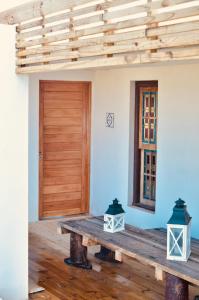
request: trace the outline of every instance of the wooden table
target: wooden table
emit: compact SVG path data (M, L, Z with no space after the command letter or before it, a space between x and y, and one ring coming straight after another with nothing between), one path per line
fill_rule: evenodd
M96 257L107 260L114 259L121 262L123 255L133 258L141 262L149 265L155 267L155 275L157 280L163 280L163 274L165 273L166 286L165 289L165 300L188 300L188 287L190 283L199 286L199 240L192 239L192 253L188 262L180 262L170 261L166 259L166 231L161 229L145 230L128 225L125 226L125 231L114 233L108 233L103 231L103 218L92 218L73 220L64 222L60 222L58 229L60 234L71 233L71 237L70 241L71 245L70 252L70 257L65 260L66 263L79 267L90 269L92 267L87 258L87 247L94 245L102 245L102 250Z

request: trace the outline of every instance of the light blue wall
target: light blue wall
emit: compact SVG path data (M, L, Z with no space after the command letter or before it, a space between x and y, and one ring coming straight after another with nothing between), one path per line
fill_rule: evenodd
M113 198L118 197L126 210L126 218L127 222L144 228L164 226L171 214L174 202L179 196L187 201L188 207L193 219L192 233L199 238L199 220L198 216L199 200L199 141L198 137L199 125L199 63L156 65L124 69L100 70L93 72L63 72L30 76L30 100L29 181L29 221L36 221L38 217L38 100L39 96L38 87L39 79L84 80L91 80L93 84L92 109L91 176L91 189L90 210L92 214L99 215L104 213ZM128 204L131 200L132 188L133 127L134 121L133 117L134 103L133 92L130 97L130 85L137 80L158 80L159 86L159 113L158 136L157 204L155 214L143 211L136 208L129 207ZM105 112L115 112L115 129L105 127Z
M192 234L199 237L199 220L198 216L199 206L199 141L198 137L199 125L199 64L171 65L165 66L142 67L136 68L115 70L97 71L95 81L93 116L92 170L91 185L91 211L95 214L103 214L111 200L115 197L119 198L125 209L127 222L145 228L165 225L171 213L174 202L179 196L187 201L189 211L193 218ZM133 114L133 94L130 98L130 83L137 80L159 80L159 113L158 136L157 202L155 214L150 213L128 206L129 198L129 191L133 189L128 185L129 179L129 166L131 174L132 160L129 161L129 149L133 151L132 133L129 128L134 125ZM105 128L105 112L114 112L116 116L114 129ZM131 106L131 115L129 113Z

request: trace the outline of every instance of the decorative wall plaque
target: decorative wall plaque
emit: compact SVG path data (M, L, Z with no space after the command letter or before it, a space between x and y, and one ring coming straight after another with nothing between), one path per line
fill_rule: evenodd
M114 113L106 113L106 127L113 128L114 128Z

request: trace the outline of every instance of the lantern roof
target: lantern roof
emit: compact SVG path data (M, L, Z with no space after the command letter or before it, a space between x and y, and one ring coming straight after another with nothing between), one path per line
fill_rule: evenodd
M179 199L175 202L176 204L173 209L173 213L170 219L167 224L187 225L188 225L191 220L191 218L187 210L187 207L185 203L186 202L181 199Z
M109 205L109 207L107 211L106 210L106 214L113 215L115 215L120 214L125 212L123 209L121 203L120 205L118 199L115 198L113 201L113 204Z

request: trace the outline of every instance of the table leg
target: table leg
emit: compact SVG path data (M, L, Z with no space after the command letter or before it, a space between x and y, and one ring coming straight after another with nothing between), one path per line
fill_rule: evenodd
M70 258L66 258L64 261L66 264L81 268L86 269L92 269L92 266L87 259L87 247L83 246L82 243L82 236L76 233L72 232L70 238Z
M95 256L97 258L104 261L116 263L120 263L119 261L115 260L115 252L110 250L103 246L101 246L101 248L100 252L96 253Z
M168 273L166 273L166 285L165 296L165 300L188 300L188 282L182 279Z

